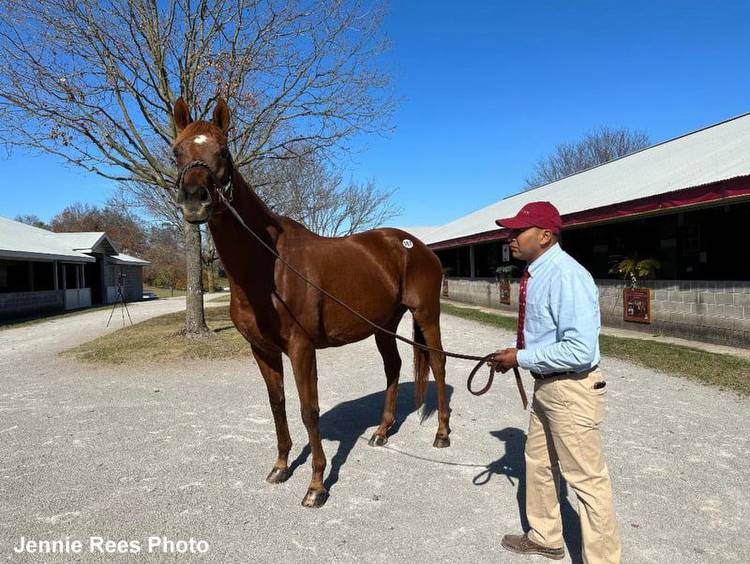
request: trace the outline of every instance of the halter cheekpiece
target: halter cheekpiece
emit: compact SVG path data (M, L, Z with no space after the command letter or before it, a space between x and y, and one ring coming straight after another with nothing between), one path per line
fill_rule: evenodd
M189 170L200 167L207 169L213 180L218 181L216 175L206 162L199 160L194 160L189 162L179 171L176 182L177 191L182 191L184 178ZM234 166L231 154L227 153L227 161L229 169L229 179L227 183L219 187L218 190L223 200L228 203L232 201L233 191L233 184Z

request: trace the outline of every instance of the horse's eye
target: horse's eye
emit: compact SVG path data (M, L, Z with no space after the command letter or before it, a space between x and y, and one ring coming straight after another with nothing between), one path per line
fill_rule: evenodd
M222 147L220 154L221 158L226 159L229 157L229 149L226 147Z

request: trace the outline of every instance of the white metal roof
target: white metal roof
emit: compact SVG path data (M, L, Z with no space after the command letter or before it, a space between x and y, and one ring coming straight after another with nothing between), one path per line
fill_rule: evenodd
M429 233L424 242L436 243L498 229L495 219L514 216L522 206L531 201L549 201L557 207L561 215L565 215L702 185L741 176L750 175L750 113L748 113L653 146L614 161L584 171L543 186L511 196L484 208L461 217Z
M411 227L404 227L398 228L409 233L420 240L425 241L430 234L441 227L439 226L415 226Z
M112 240L108 238L104 232L57 233L35 227L0 216L0 258L23 260L62 260L76 262L95 262L96 258L88 255L105 238L117 252L117 247ZM119 252L109 257L117 264L130 265L148 265L150 262Z
M35 227L0 216L0 257L9 259L32 260L62 260L74 262L95 262L95 258L75 250L63 240L57 237L56 233Z

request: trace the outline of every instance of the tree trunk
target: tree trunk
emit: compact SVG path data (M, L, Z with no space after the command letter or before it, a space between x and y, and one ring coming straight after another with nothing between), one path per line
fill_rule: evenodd
M215 284L213 268L213 264L209 262L208 267L207 274L207 278L208 292L213 292L215 288Z
M208 328L205 321L202 285L201 242L200 226L184 222L186 247L187 275L186 313L185 333L187 337L200 337L208 334Z
M215 292L215 277L214 272L215 256L216 252L212 237L208 230L206 234L207 239L206 244L207 242L207 278L208 292Z

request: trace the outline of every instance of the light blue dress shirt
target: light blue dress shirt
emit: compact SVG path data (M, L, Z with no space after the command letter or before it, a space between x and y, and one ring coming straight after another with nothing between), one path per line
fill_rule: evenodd
M556 244L527 266L529 273L524 330L525 348L517 352L517 360L520 367L541 374L556 372L582 372L598 364L600 360L599 344L600 314L597 288L589 272Z

